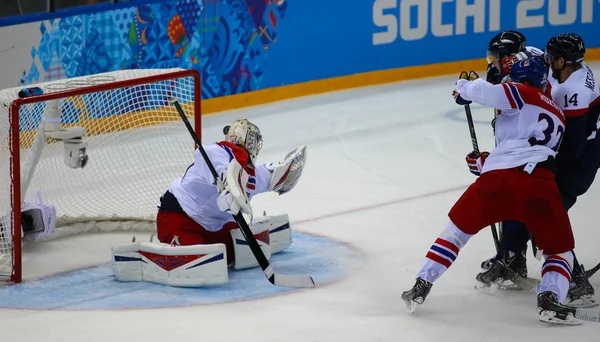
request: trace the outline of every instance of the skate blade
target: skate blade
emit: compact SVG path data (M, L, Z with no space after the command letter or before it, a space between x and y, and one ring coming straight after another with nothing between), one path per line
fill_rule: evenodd
M502 285L495 283L487 284L476 280L475 287L478 290L484 293L495 296L499 294L502 290Z
M540 321L546 323L552 324L569 325L581 325L583 322L577 319L571 314L568 315L566 319L560 319L556 318L556 313L553 311L543 310L538 313Z
M412 300L407 300L403 299L404 302L406 307L407 312L412 315L413 314L415 313L418 303Z
M589 308L596 307L600 304L593 299L591 295L589 296L583 296L573 301L569 301L569 302L564 304L577 308Z

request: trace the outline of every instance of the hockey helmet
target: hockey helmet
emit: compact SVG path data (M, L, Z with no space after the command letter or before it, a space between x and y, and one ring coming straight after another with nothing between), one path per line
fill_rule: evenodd
M545 89L547 82L547 74L548 70L543 61L538 58L530 58L526 59L520 60L513 65L510 71L510 80L513 82L523 83L527 82L533 86L541 89Z
M259 152L263 146L262 136L258 127L246 119L240 119L234 121L231 126L224 126L223 132L225 135L225 141L237 144L243 147L248 151L250 158L250 163L254 165Z
M506 56L511 56L526 50L525 46L526 40L523 34L514 30L506 30L498 34L491 39L488 45L488 48L486 56L488 63L492 63L494 60L499 61Z
M568 33L566 34L560 34L551 38L547 44L544 56L545 61L549 64L556 59L562 57L565 61L565 65L577 65L584 61L584 56L586 51L584 41L579 35L572 33Z

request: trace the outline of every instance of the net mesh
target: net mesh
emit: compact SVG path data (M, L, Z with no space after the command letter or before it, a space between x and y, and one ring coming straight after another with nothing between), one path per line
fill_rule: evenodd
M19 122L20 176L12 175L10 164L10 106L22 88L14 88L0 91L0 256L0 277L9 277L13 267L21 267L12 264L13 242L11 238L13 205L11 197L12 182L20 182L25 201L37 202L39 191L44 202L55 206L57 214L56 226L60 227L78 222L125 221L154 221L160 197L173 180L181 176L193 158L193 142L170 100L176 97L193 124L195 104L199 95L195 90L195 81L191 73L159 81L145 79L143 84L134 84L146 76L171 75L180 69L128 70L29 86L38 87L46 94L59 91L68 91L69 95L54 102L60 109L60 121L63 129L85 127L86 152L89 159L84 168L70 168L64 161L64 142L44 135L42 120L48 121L45 109L53 104L49 101L20 105L18 117ZM90 86L111 85L124 80L131 80L127 85L84 94Z

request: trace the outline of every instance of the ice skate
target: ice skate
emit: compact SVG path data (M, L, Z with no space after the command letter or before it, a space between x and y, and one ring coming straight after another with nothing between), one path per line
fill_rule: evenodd
M575 318L576 309L559 303L556 294L550 291L546 291L538 295L538 310L539 320L543 322L555 324L576 325L582 324L582 322Z
M501 261L496 260L492 259L490 262L490 267L486 271L479 273L476 277L476 281L475 288L486 293L491 294L496 294L499 290L504 289L506 280L510 280L510 276L511 272L509 272L508 267Z
M430 291L433 284L421 278L417 278L416 282L412 289L408 291L403 292L402 297L409 313L414 313L416 309L416 304L422 305Z
M501 261L492 258L483 262L481 266L485 271L480 273L475 277L477 281L475 287L478 289L488 293L494 293L499 290L530 290L536 286L538 281L527 277L527 267L525 255L520 254L515 254L512 252L508 252L506 257Z
M573 307L582 308L586 308L598 306L598 304L594 298L593 299L595 292L593 287L590 283L583 267L581 264L581 272L576 274L575 272L573 273L571 287L567 295L566 304Z
M526 255L527 248L525 248L522 254L516 254L510 251L507 252L505 256L502 260L510 269L518 275L524 278L527 278L527 270ZM493 264L496 258L490 258L482 262L480 267L484 270L489 270Z

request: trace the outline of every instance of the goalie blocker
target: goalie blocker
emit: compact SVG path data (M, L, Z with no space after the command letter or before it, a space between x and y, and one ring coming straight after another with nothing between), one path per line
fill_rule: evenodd
M228 282L228 270L225 245L220 243L185 246L178 246L174 240L172 244L153 242L134 242L112 247L113 271L117 280L126 282L133 281L144 281L173 286L188 287L194 287L224 284ZM261 216L254 221L250 227L260 246L267 258L289 247L292 243L291 230L288 214L274 216ZM232 268L239 270L256 267L258 264L239 229L235 229L230 232L233 243L235 258Z

